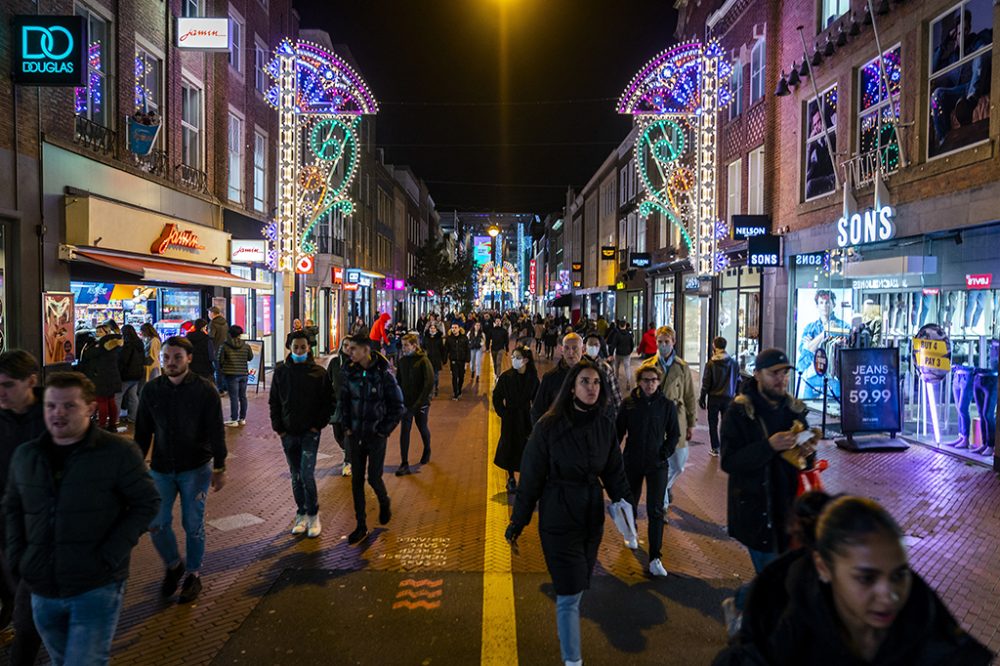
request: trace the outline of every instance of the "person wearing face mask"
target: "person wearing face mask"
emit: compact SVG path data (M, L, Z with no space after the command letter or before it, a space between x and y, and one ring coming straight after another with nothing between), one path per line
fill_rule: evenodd
M292 523L291 534L298 535L305 533L311 538L319 537L322 529L315 476L315 469L322 430L330 420L333 402L330 378L325 370L315 362L309 344L308 334L303 330L292 333L290 352L283 363L275 364L269 397L270 417L273 431L279 435L289 469L296 512Z
M788 376L791 366L786 353L773 347L758 354L753 378L744 381L739 394L724 415L720 435L722 445L720 467L728 476L727 532L748 550L755 572L759 572L789 547L789 540L785 530L797 490L798 468L781 454L795 448L803 459L810 457L816 448L813 441L800 442L792 427L798 423L796 430L808 428L806 404L787 393ZM749 586L744 584L732 598L722 602L728 630L732 635L738 629Z
M715 658L714 666L734 666L749 664L839 666L868 664L925 666L947 664L986 666L996 656L962 629L936 593L909 565L901 527L881 505L867 498L845 496L832 500L822 511L815 529L815 542L806 554L790 564L783 576L770 586L779 593L769 598L761 597L766 590L754 588L753 595L758 603L750 607L761 615L745 618L754 629L741 630L735 641ZM765 570L766 575L780 563L776 562Z
M407 333L402 338L402 356L400 360L397 375L403 397L405 407L400 426L400 455L401 463L394 475L402 477L411 473L408 460L411 427L415 420L422 440L423 450L420 460L420 465L429 464L431 453L431 436L428 425L429 412L432 392L434 388L434 370L426 354L419 346L419 337L414 333Z
M609 408L613 417L616 414L622 402L622 395L618 379L610 363L601 357L601 338L595 331L586 336L585 341L585 358L589 359L603 371L607 377L609 386Z
M584 348L583 340L577 333L568 333L563 337L562 352L562 357L556 366L544 374L541 380L531 408L531 415L532 423L537 423L541 417L553 404L565 379L570 372L571 368L582 360Z
M424 349L431 364L434 372L434 381L433 396L436 397L438 393L440 371L446 357L444 342L440 326L442 326L433 320L428 326L423 340L424 344Z
M449 361L453 392L452 400L456 401L460 399L463 389L467 364L470 358L469 340L461 326L456 322L451 325L449 333L446 337L445 344L446 355Z
M688 443L692 438L697 412L697 405L692 373L687 363L677 355L675 347L676 335L673 328L665 325L656 330L657 353L644 362L643 367L650 365L658 365L665 375L660 388L665 396L674 402L678 410L681 437L674 452L670 457L667 487L663 500L663 508L665 517L672 499L672 489L685 467L689 452Z
M512 367L500 375L492 393L492 405L501 420L500 436L494 460L495 465L508 472L507 493L516 492L516 474L519 470L524 448L532 428L531 413L532 401L539 387L539 380L530 348L518 345L512 353L511 361Z
M607 410L608 389L606 376L591 362L585 359L571 365L554 403L532 430L521 461L521 476L513 512L504 536L517 554L517 540L539 504L538 530L547 568L556 594L556 616L562 659L569 666L582 664L580 633L580 603L582 594L589 586L603 532L605 514L603 497L605 492L614 503L623 499L634 505L625 474L621 452L616 441L615 425Z

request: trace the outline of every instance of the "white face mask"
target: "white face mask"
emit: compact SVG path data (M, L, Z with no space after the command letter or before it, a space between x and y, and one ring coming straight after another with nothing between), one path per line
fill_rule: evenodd
M512 368L518 370L523 367L525 363L525 359L521 358L516 358L512 359Z
M600 346L586 346L586 355L592 358L598 358L600 351Z

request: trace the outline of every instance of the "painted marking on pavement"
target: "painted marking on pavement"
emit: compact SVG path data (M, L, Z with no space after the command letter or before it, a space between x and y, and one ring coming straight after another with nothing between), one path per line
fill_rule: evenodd
M487 394L488 423L486 505L484 569L481 656L481 666L517 666L518 658L515 611L511 558L511 550L504 538L504 532L509 521L509 515L506 503L496 502L493 497L506 493L506 474L493 464L498 441L500 421L493 409L490 388L494 381L485 381L481 387ZM492 359L484 358L484 363L489 369L488 379L495 379Z
M210 525L221 531L229 531L245 527L256 525L264 522L264 520L254 515L246 513L241 513L208 521L206 522Z
M415 610L419 609L430 610L439 608L441 604L440 598L443 593L443 579L431 580L423 580L405 579L399 582L396 600L391 607L395 610L400 609ZM405 598L414 599L416 601L409 601ZM432 602L427 599L438 599Z

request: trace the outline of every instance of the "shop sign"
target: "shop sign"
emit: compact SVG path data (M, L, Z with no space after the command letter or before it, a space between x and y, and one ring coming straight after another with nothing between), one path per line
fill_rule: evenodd
M343 284L343 290L346 291L357 291L359 287L359 285L355 283L347 283Z
M536 267L536 260L532 259L529 263L529 273L528 292L533 295L535 293L537 276Z
M814 359L813 363L816 374L821 377L825 375L828 365L828 358L826 350L819 346L814 353Z
M332 280L333 284L343 284L344 280L344 269L340 267L332 267Z
M573 283L572 282L574 288L580 288L582 283L580 280L574 280Z
M205 249L197 233L191 230L182 230L176 223L167 223L164 226L159 237L154 241L150 248L151 254L161 255L171 248L199 251Z
M263 240L239 240L233 239L231 242L231 262L244 264L263 263L266 261L267 249L267 242Z
M618 281L615 286L616 290L622 290L626 289L626 286L624 282Z
M921 377L925 382L937 383L943 380L951 370L951 350L950 339L947 332L939 324L925 324L912 340L912 350L914 365L919 369Z
M314 257L311 255L305 255L300 257L296 263L295 270L296 274L304 275L309 274L313 274L315 269Z
M839 248L844 248L890 240L896 236L895 211L892 206L885 205L876 210L870 208L862 213L855 213L848 217L841 217L837 224L837 244Z
M891 278L871 278L852 280L852 287L855 289L881 290L907 288L909 282L904 278L895 277Z
M346 274L347 276L347 283L354 284L359 284L361 275L359 270L348 270Z
M648 268L651 264L651 255L647 252L638 253L637 251L630 254L630 267L635 268Z
M684 287L685 291L695 291L695 292L699 290L700 282L699 278L696 276L690 276L685 278Z
M12 78L16 84L36 86L85 86L87 73L86 56L87 36L85 18L81 16L20 15L12 18L14 36Z
M795 256L795 266L801 266L822 267L828 263L828 254L824 252L819 253L801 254Z
M571 267L573 272L582 272L583 268L583 263L581 262L572 262Z
M941 291L937 288L925 288L923 289L922 290L922 294L925 295L938 295Z
M390 277L385 277L382 288L387 291L392 291L394 288L394 280Z
M231 49L230 36L230 23L228 18L190 17L178 17L177 22L177 49L189 51L227 51Z
M778 267L783 266L781 246L781 237L773 235L763 235L748 238L748 265L755 267Z
M601 254L602 260L614 260L617 254L617 250L615 246L601 246Z
M770 216L766 215L732 215L733 240L745 240L756 237L771 234L772 222Z
M968 289L990 289L992 282L992 274L966 274L966 285Z
M394 279L394 291L403 291L406 289L406 285L405 280L401 279Z
M372 287L373 281L371 277L363 275L360 275L358 284L363 287Z
M901 429L901 417L899 387L899 348L862 348L858 349L843 349L839 351L840 380L842 393L841 406L841 425L843 433L874 432L898 433Z

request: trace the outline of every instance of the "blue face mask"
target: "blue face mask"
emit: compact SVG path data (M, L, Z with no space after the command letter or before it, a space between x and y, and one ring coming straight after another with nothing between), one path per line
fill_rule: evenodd
M308 353L304 354L300 354L290 353L292 360L297 363L301 363L305 362L308 358Z

